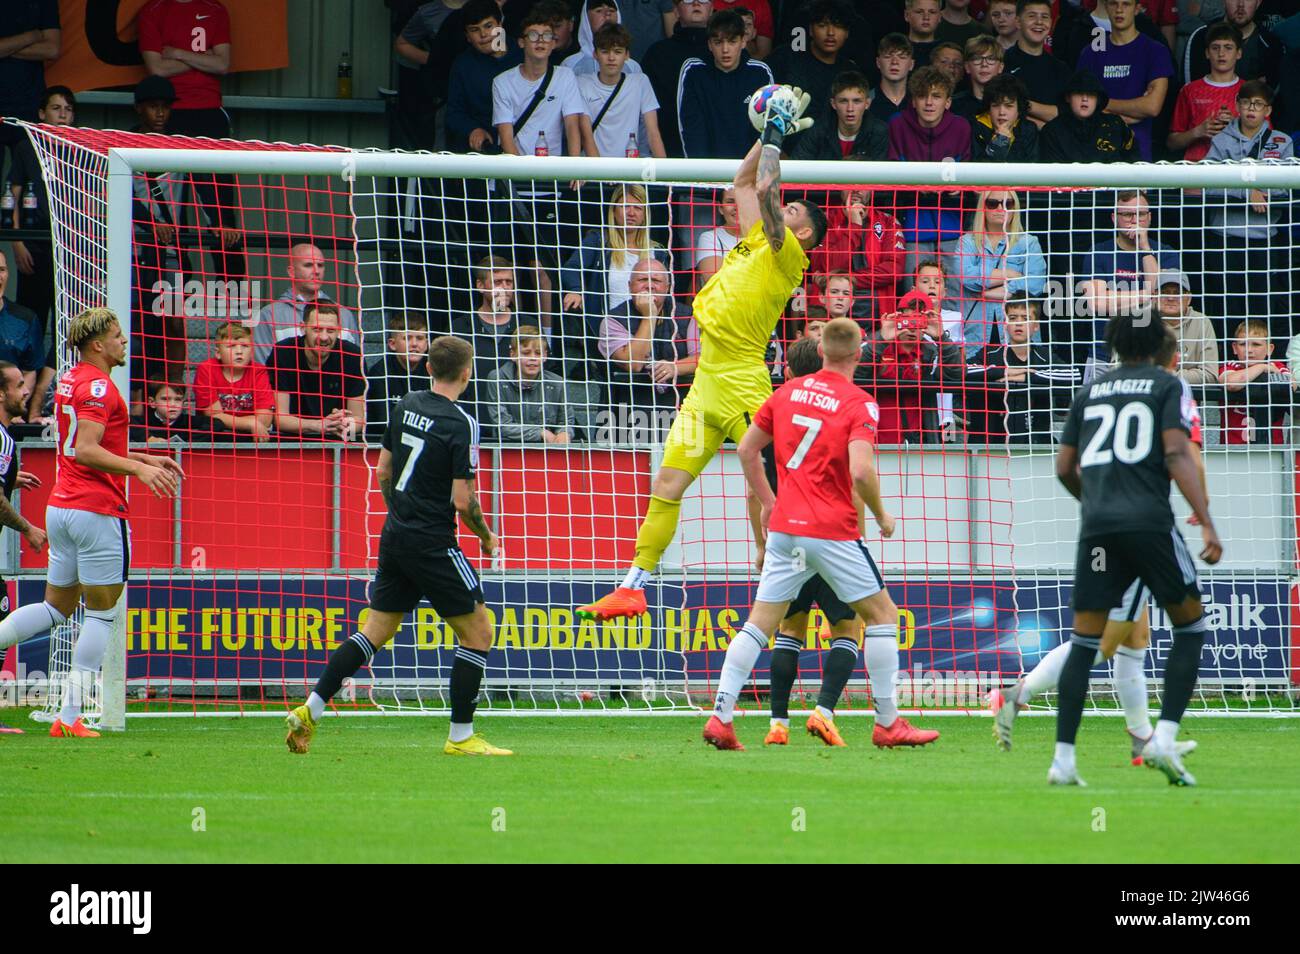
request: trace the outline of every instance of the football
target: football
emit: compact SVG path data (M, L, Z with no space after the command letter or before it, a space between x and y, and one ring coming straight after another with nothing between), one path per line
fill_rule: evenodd
M798 102L792 90L787 86L779 84L769 84L761 87L750 96L746 106L751 123L757 131L762 132L764 128L767 109L772 97L780 95L789 99L792 111L797 108Z

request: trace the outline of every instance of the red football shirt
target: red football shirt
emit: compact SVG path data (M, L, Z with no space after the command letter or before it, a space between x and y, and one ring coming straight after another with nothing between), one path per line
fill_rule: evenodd
M76 432L81 422L94 421L105 425L100 444L109 452L123 457L127 456L129 417L127 404L107 373L84 361L67 371L58 381L55 402L58 436L56 452L57 478L48 502L53 506L121 517L128 516L125 475L110 474L79 464L75 457Z
M215 402L220 404L220 412L239 417L252 415L260 410L275 409L275 397L266 366L254 361L245 368L240 380L232 382L225 377L219 358L209 358L197 366L194 384L195 405L199 411L206 412Z
M211 52L214 47L231 43L229 14L218 0L153 0L137 14L138 49L161 54L164 46L199 53ZM214 109L222 106L220 77L190 67L184 72L169 78L178 97L172 108L179 110Z
M874 443L880 411L872 397L838 373L824 370L786 383L765 402L753 420L756 425L773 436L779 483L770 528L774 531L829 540L851 540L860 538L857 510L854 504L849 469L849 443L862 440Z
M774 20L768 0L714 0L712 8L715 13L722 10L730 10L741 6L754 12L755 29L758 36L766 37L770 39L774 37L775 29Z
M1231 84L1219 85L1211 82L1205 77L1192 82L1179 91L1170 128L1171 132L1180 133L1189 131L1218 111L1220 107L1226 108L1234 118L1237 114L1236 97L1243 81L1239 78ZM1186 149L1183 158L1188 161L1201 161L1208 153L1212 142L1208 137L1192 142Z

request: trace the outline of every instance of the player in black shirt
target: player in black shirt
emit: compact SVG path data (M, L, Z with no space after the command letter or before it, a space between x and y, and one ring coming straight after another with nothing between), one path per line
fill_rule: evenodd
M34 526L17 512L9 501L15 487L33 490L41 486L40 480L30 473L20 472L16 444L7 429L14 418L25 414L30 393L22 372L15 364L0 360L0 491L0 526L9 527L20 533L34 551L39 553L46 545L46 532ZM7 617L11 610L5 581L0 577L0 621ZM21 734L21 729L0 726L0 734ZM0 662L5 654L5 647L0 649Z
M1192 400L1182 381L1153 363L1167 332L1159 317L1149 308L1136 316L1118 315L1108 322L1105 341L1122 364L1079 390L1070 409L1056 462L1057 479L1082 503L1073 597L1074 627L1071 650L1061 674L1056 753L1047 778L1054 784L1082 784L1075 766L1074 746L1092 668L1109 612L1133 580L1139 577L1168 613L1173 625L1173 645L1168 656L1160 721L1142 754L1145 764L1163 770L1172 784L1195 785L1174 750L1178 726L1194 689L1205 632L1200 591L1192 558L1176 526L1168 495L1172 477L1200 523L1204 546L1200 557L1211 566L1219 561L1223 550L1212 522L1194 448L1190 440Z
M456 634L459 642L450 677L451 731L443 752L458 755L511 755L473 733L473 712L493 636L477 574L457 545L456 516L480 538L483 554L491 558L499 542L485 520L476 493L479 430L477 422L455 403L469 384L473 367L473 348L455 337L440 337L431 343L427 361L433 381L432 391L411 391L394 406L377 467L379 486L389 507L379 546L378 566L365 625L331 655L327 667L306 703L289 712L286 742L291 752L306 753L325 706L342 684L393 638L407 614L425 597Z

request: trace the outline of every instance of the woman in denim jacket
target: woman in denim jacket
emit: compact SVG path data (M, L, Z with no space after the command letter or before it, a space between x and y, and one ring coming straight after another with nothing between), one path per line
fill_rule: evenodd
M978 205L974 213L970 230L961 236L957 249L962 305L965 352L968 357L975 355L990 342L992 332L1003 320L1002 303L1009 298L1029 296L1036 298L1042 295L1046 286L1046 263L1037 237L1024 232L1021 224L1019 199L1013 190L990 190L978 194Z

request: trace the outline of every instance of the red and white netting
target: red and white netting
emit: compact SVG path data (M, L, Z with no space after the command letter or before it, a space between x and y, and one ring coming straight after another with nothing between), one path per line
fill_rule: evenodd
M57 341L78 310L106 303L131 316L130 398L143 420L136 436L180 460L188 476L176 502L132 495L133 561L126 640L129 712L275 711L309 691L331 648L352 631L365 607L384 506L371 477L389 406L410 388L428 386L420 356L430 336L459 333L476 346L475 381L465 398L484 428L479 491L503 548L487 562L469 533L461 545L480 572L496 628L483 705L515 711L656 711L688 708L710 694L729 639L745 620L756 580L743 477L731 447L720 453L685 497L679 531L650 590L651 611L637 620L590 624L571 612L623 578L671 418L689 386L699 348L690 302L740 236L725 181L670 182L649 163L622 179L593 172L582 182L449 176L446 157L351 152L323 147L178 139L66 128L29 127L49 185L58 281ZM901 610L900 702L921 709L977 709L983 690L1011 681L1067 636L1078 508L1053 479L1054 438L1074 389L1108 360L1100 336L1106 312L1155 300L1187 337L1182 369L1203 407L1209 492L1228 553L1212 573L1202 567L1213 633L1204 658L1199 703L1208 711L1290 712L1299 656L1291 624L1296 561L1295 484L1286 357L1295 313L1289 190L1144 188L1144 168L1132 166L1132 190L1018 185L1016 168L1005 166L1006 188L939 181L929 186L872 184L873 164L846 163L806 183L787 171L787 198L806 196L826 209L830 227L768 348L774 384L784 379L790 346L839 313L856 317L871 340L861 377L887 411L879 464L887 506L900 519L893 540L866 535ZM451 630L424 604L337 703L344 710L443 711L451 658ZM258 426L259 397L210 405L212 375L235 375L222 343L246 340L231 324L250 330L254 358L282 403ZM190 171L176 152L163 172L132 159L132 217L108 212L109 149L208 150ZM333 304L343 343L329 343L323 374L285 374L285 361L321 339L303 320L317 303ZM794 708L811 701L831 632L817 609L806 623ZM1254 337L1280 362L1243 390L1218 383ZM130 302L110 294L109 247L131 247ZM932 293L938 314L926 323L896 312L912 285ZM43 560L24 551L19 598L38 598ZM1156 610L1149 673L1158 678L1171 634ZM870 709L866 673L859 663L843 707ZM1031 297L1034 323L1012 330L1006 302ZM23 468L52 477L52 449L28 448ZM50 668L59 674L75 624L52 640ZM745 701L767 707L766 656ZM1108 671L1097 669L1094 702L1109 705ZM337 173L283 157L337 157ZM527 357L545 354L540 378Z

